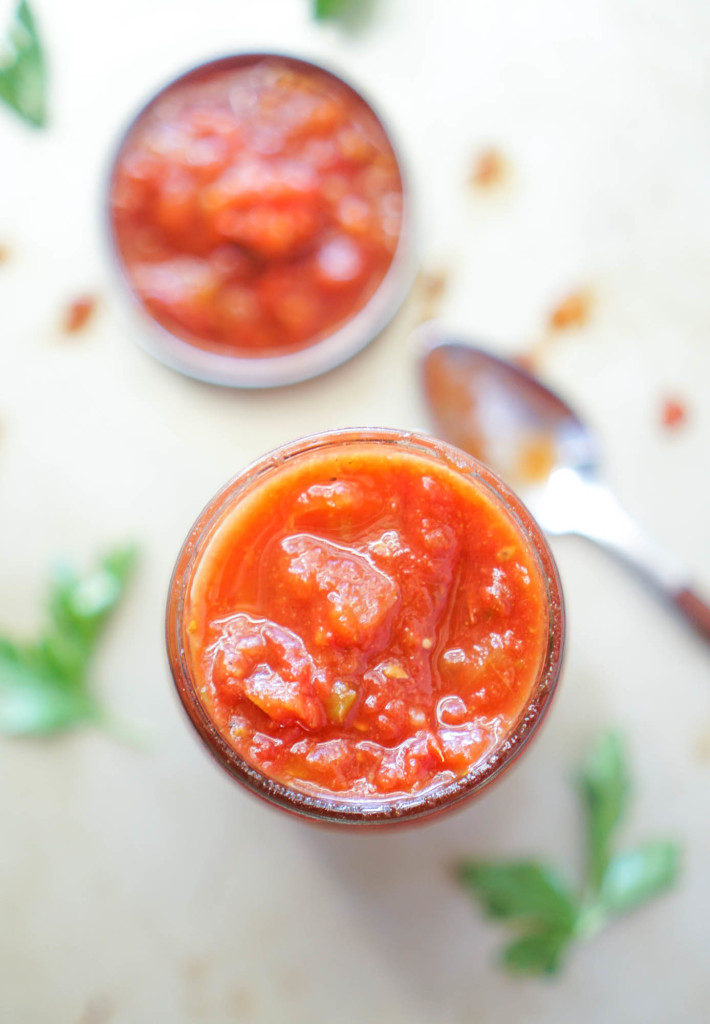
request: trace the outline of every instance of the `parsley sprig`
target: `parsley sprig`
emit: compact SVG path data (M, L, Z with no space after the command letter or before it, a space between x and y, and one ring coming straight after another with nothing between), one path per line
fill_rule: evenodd
M628 850L614 851L613 839L628 807L630 780L623 744L619 736L613 733L602 738L587 759L578 776L577 783L584 809L586 829L586 860L584 881L579 892L554 868L532 861L467 860L458 866L457 876L489 917L507 921L517 928L518 936L502 952L502 965L511 972L531 974L553 974L559 970L573 942L593 936L618 915L632 910L669 888L677 880L680 852L677 844L667 841L653 841Z
M26 0L20 0L4 40L0 45L0 99L26 121L35 127L43 127L46 122L46 66L44 54L33 15Z
M362 27L371 15L375 0L311 0L313 18L318 21L338 21L352 28Z
M12 736L39 736L65 731L84 724L101 725L118 733L122 730L92 694L89 683L89 668L99 639L111 613L119 602L132 571L136 557L135 547L125 547L107 554L95 569L82 576L66 564L58 568L50 585L44 629L36 641L24 644L0 636L0 732Z
M347 0L313 0L313 15L316 20L324 20L332 17L336 17L347 4Z

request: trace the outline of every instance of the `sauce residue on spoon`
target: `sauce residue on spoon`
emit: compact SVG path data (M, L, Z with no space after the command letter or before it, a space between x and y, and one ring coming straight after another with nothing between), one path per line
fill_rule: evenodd
M566 407L527 373L489 354L465 345L452 343L434 346L426 355L423 368L424 389L439 430L445 438L491 466L507 480L519 486L542 484L561 460L560 438L575 422Z

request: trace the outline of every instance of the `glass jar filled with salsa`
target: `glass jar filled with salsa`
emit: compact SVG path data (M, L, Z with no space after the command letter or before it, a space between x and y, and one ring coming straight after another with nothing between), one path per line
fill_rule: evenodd
M406 286L406 213L402 171L388 134L369 104L340 78L315 65L292 58L244 54L206 64L172 82L143 109L124 136L113 166L109 192L110 227L121 267L136 299L164 333L155 354L191 374L220 383L253 385L289 382L333 366L368 342L394 312Z
M478 792L508 766L535 731L552 697L560 670L564 629L563 602L558 575L546 541L523 505L486 467L457 449L424 436L388 430L345 430L314 436L279 449L245 470L216 495L197 520L178 558L169 593L166 631L170 664L179 695L197 731L223 767L250 790L283 808L323 822L362 825L414 820L439 812Z

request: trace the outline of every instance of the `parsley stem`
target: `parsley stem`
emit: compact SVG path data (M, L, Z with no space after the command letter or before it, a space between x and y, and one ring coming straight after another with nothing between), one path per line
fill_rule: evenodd
M608 920L608 916L601 904L594 902L582 903L574 927L574 936L581 939L590 939L603 929Z

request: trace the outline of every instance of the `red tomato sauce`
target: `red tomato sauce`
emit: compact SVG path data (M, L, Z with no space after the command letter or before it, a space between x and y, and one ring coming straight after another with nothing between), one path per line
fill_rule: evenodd
M272 778L302 790L373 797L416 792L460 778L499 746L523 712L544 660L548 634L545 585L535 555L513 518L482 484L437 462L433 457L363 442L360 446L309 453L255 486L221 517L207 541L188 586L185 608L185 645L197 695L224 738L245 760Z
M306 347L332 334L367 304L388 271L399 240L402 212L402 185L397 160L380 122L359 96L327 73L274 59L262 59L248 66L210 69L172 85L151 104L131 128L115 163L110 195L113 235L132 287L151 316L182 340L214 351L241 356L274 355Z

